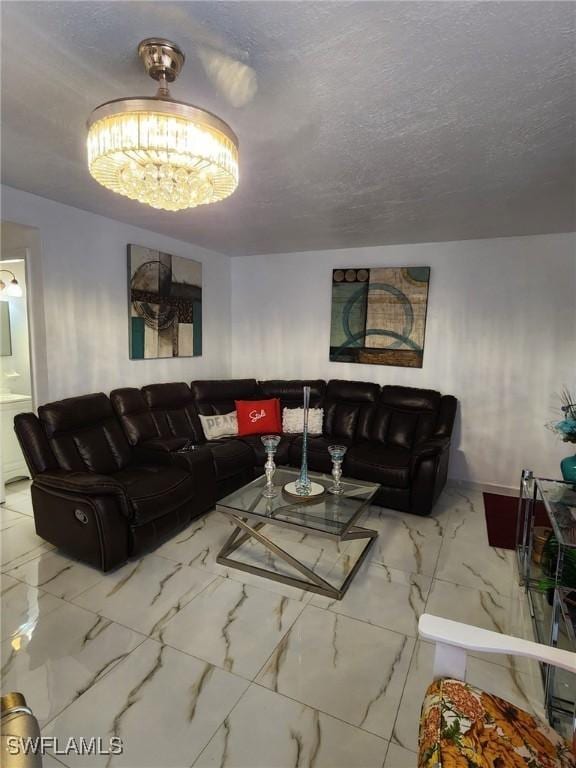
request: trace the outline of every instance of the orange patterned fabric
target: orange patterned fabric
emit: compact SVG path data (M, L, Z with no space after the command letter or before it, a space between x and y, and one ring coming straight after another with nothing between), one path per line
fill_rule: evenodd
M445 679L436 681L429 687L423 705L420 726L419 755L418 768L576 768L576 760L569 746L560 735L547 724L504 700L473 687L461 681Z

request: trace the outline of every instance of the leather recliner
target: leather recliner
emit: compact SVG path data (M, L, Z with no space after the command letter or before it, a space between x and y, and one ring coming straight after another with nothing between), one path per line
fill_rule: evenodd
M368 419L378 398L380 391L379 385L371 383L337 380L331 380L327 385L322 404L324 409L323 434L317 437L311 436L308 440L308 465L311 470L326 473L331 472L332 462L327 448L332 444L340 444L349 448L355 440L359 424ZM297 437L292 444L290 454L291 463L295 466L299 466L302 449L302 437Z
M450 441L458 401L454 397L429 390L351 381L263 381L244 379L151 385L114 390L110 399L102 393L63 400L40 407L37 414L20 414L15 417L15 429L33 479L32 496L37 534L78 558L107 571L164 540L195 517L211 509L217 500L249 481L262 467L264 456L260 436L234 437L207 442L198 416L233 412L236 400L255 400L278 396L283 407L301 407L303 385L311 385L311 406L324 408L323 435L309 437L308 465L312 471L328 472L332 469L327 447L334 442L347 445L343 474L381 484L374 503L421 515L429 515L447 479ZM275 462L296 467L301 463L302 436L283 434Z
M344 473L356 478L380 483L381 487L375 499L375 503L420 515L429 515L446 481L448 466L450 439L456 411L457 400L451 396L442 396L437 391L396 386L384 386L376 404L370 409L365 409L359 418L355 441L346 454L343 466Z
M149 385L141 389L127 388L114 390L110 395L111 401L129 441L139 452L159 451L167 455L166 461L182 461L182 454L178 452L187 444L201 446L210 453L213 462L216 487L215 498L220 498L253 479L254 458L251 449L236 440L221 439L216 441L207 441L204 435L190 387L184 382ZM185 458L193 457L194 451L184 453Z
M233 380L202 380L192 381L191 390L198 413L204 416L208 416L225 414L235 411L235 401L241 400L245 401L265 399L269 396L264 393L255 379L237 379ZM259 435L248 435L231 439L231 444L239 444L250 453L252 466L257 467L260 472L265 460L264 449ZM276 460L279 464L283 463L289 439L283 439L278 447Z
M323 435L308 437L308 466L313 471L329 473L332 467L328 447L335 442L347 446L343 467L344 474L354 478L377 482L382 486L374 499L374 503L419 515L429 515L446 482L448 466L450 441L457 405L456 398L431 390L387 385L381 388L378 384L344 380L331 380L327 384L321 380L262 381L238 380L193 382L192 391L199 412L207 415L228 413L234 409L234 399L280 398L282 407L302 407L302 386L311 386L311 406L324 408ZM276 464L297 467L301 464L302 440L301 435L283 435L275 457ZM259 436L232 438L251 446L258 469L266 460Z
M294 409L303 407L303 389L305 385L310 386L310 407L315 408L322 407L326 384L323 380L269 380L258 383L262 393L261 397L265 399L274 398L280 400L281 414L284 408ZM299 436L292 434L283 434L275 455L275 462L280 465L291 465L291 446ZM266 460L266 454L260 436L240 437L251 446L255 454L257 466L263 466Z
M39 407L38 414L20 414L15 417L15 429L33 479L31 490L37 534L70 554L105 571L117 566L163 540L215 505L215 486L210 480L212 457L205 449L199 450L185 463L167 462L160 451L139 454L129 443L117 419L109 399L104 393L97 393L63 400Z

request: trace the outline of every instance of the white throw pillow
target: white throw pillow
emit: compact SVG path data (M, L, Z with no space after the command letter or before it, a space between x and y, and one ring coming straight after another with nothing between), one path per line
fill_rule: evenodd
M287 434L300 434L303 432L304 412L304 408L284 408L283 413L282 424L283 432ZM308 428L309 434L322 434L324 412L322 408L310 408L308 414Z
M207 440L213 440L226 437L238 436L238 428L237 415L236 411L229 412L231 413L209 416L199 415L204 433Z

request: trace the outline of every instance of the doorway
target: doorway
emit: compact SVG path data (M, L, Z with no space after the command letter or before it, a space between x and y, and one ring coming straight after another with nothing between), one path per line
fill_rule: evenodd
M2 222L0 252L0 436L1 443L0 462L0 503L5 502L5 486L29 478L29 473L13 428L14 417L19 413L33 411L35 404L29 320L31 237L35 231L31 228L9 222Z

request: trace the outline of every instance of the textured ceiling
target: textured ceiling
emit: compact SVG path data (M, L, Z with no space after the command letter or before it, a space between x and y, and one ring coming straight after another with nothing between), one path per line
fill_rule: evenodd
M575 206L575 3L564 2L11 2L2 2L2 182L52 199L234 255L503 236L574 230ZM230 123L241 140L241 182L238 191L225 202L178 213L158 212L105 190L90 178L85 163L85 121L93 107L109 99L155 92L135 52L139 40L154 35L175 39L188 55L184 71L173 89L174 96L214 111Z

